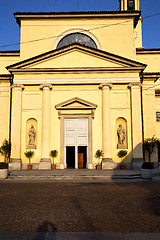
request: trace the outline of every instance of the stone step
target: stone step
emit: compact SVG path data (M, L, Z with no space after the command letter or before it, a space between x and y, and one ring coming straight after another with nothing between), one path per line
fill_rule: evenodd
M98 175L18 175L10 174L8 177L8 179L58 179L65 179L63 180L72 179L136 179L141 178L141 176L140 174L128 175L100 175L102 176Z

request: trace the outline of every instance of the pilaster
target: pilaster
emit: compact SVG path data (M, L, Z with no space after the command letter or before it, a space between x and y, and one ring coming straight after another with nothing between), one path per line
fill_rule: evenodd
M104 154L103 158L103 162L106 161L110 161L112 160L111 145L111 122L110 105L110 89L112 88L112 84L110 83L100 84L100 89L102 89L102 147Z
M11 125L11 162L9 168L12 169L18 170L21 169L21 127L22 109L22 91L24 90L24 86L15 84L16 85L12 85L12 106Z
M40 90L44 91L43 92L42 101L42 146L41 161L39 167L41 169L46 169L51 168L51 164L50 157L49 152L50 154L50 90L52 90L52 85L50 84L43 84L45 85L40 85Z
M134 168L140 168L143 161L142 139L142 120L141 113L142 115L141 108L141 91L140 93L141 87L141 83L131 83L130 82L129 87L131 90L131 114L132 132L132 153L133 151L132 166Z

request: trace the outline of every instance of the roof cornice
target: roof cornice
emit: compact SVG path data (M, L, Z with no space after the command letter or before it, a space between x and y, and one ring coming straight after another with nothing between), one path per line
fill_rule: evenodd
M18 24L20 25L21 20L26 19L48 19L67 18L133 18L135 27L141 14L141 12L139 11L90 11L88 12L15 12L14 15Z
M160 54L160 48L147 48L149 49L141 48L137 48L136 50L136 54Z
M0 57L5 56L20 56L20 51L18 50L14 50L16 51L13 50L11 51L0 51Z

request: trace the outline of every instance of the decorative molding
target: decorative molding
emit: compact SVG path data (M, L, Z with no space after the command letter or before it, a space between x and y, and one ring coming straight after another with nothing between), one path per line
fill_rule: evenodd
M58 110L77 110L82 109L80 110L87 109L96 109L97 107L97 105L93 103L87 101L83 99L76 97L73 98L68 100L56 105L55 108ZM74 103L77 102L81 104L82 106L83 107L77 106L69 106Z
M24 85L20 84L15 84L11 86L11 89L17 88L21 88L21 90L24 90Z
M109 87L111 89L113 85L112 83L102 83L99 85L99 89L103 89L105 87Z
M44 87L48 87L51 91L52 89L52 84L43 84L41 85L40 86L40 90L43 90Z
M130 83L128 86L128 88L137 87L141 87L143 85L139 82L136 83L135 81L134 83Z
M62 114L61 111L64 110L81 110L79 111L86 110L91 110L90 116L91 115L93 119L94 117L94 111L97 107L97 105L93 103L87 101L79 98L78 97L74 97L76 98L73 98L69 100L68 100L56 105L55 107L58 111L58 118L60 119ZM75 102L79 103L79 106L72 106L73 102L74 104Z

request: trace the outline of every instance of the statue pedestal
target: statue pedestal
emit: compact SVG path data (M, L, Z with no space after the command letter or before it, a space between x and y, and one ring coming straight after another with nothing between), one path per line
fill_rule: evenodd
M28 143L27 149L36 149L36 145L29 145Z
M126 149L127 148L126 144L122 143L124 144L117 144L117 149Z

